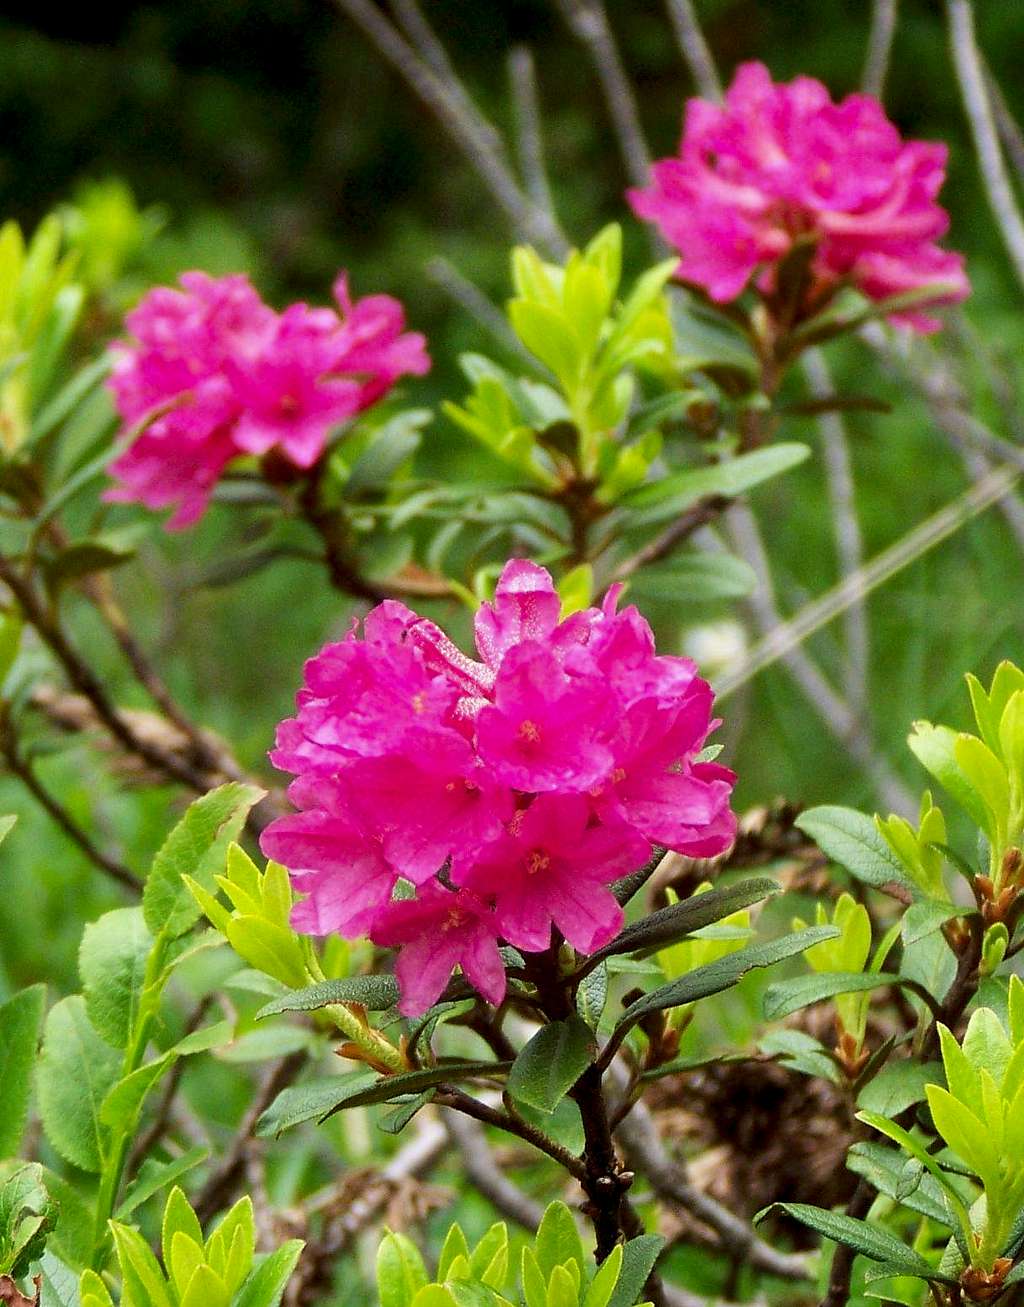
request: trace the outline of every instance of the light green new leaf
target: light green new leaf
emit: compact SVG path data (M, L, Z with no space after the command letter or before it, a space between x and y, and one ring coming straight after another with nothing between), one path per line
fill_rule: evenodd
M419 1251L408 1237L400 1233L388 1232L380 1243L376 1261L376 1276L380 1307L406 1307L427 1284L429 1279Z
M536 1237L535 1251L540 1268L545 1277L549 1278L556 1267L570 1261L575 1261L581 1273L585 1264L585 1259L582 1242L572 1213L564 1203L556 1200L547 1207Z
M298 1261L304 1246L301 1240L291 1240L263 1259L252 1272L235 1299L233 1307L278 1307L285 1289Z

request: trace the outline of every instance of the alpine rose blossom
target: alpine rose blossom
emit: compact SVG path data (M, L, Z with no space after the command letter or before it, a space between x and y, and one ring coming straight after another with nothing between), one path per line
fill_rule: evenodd
M628 192L637 215L653 222L680 254L679 279L703 288L715 302L731 302L751 283L770 294L778 265L798 240L812 240L811 293L812 300L847 282L875 301L942 282L949 289L938 302L955 303L970 291L962 257L935 244L948 229L948 216L936 199L945 177L947 151L944 144L903 140L874 97L855 93L834 104L824 84L806 76L778 85L761 63L741 64L722 105L695 98L687 102L679 154L653 165L651 187ZM941 324L920 312L893 313L890 320L919 331L933 331Z
M505 974L498 950L502 942L528 953L548 949L555 929L579 952L590 953L606 944L622 927L622 911L609 886L647 861L656 843L699 858L721 854L735 839L731 770L698 758L713 727L711 690L690 660L657 654L650 626L633 606L618 611L618 586L602 605L561 618L559 597L549 572L526 560L506 564L492 603L482 605L474 620L478 659L469 658L434 624L391 599L378 606L340 642L329 645L307 663L294 717L281 723L271 760L294 777L288 793L297 811L273 821L262 834L263 853L290 868L294 888L304 896L293 911L294 928L313 935L370 936L378 945L397 948L402 1013L417 1015L436 1002L456 966L486 1000L498 1005L505 995Z
M149 292L125 321L132 338L116 344L110 388L126 431L140 431L109 469L120 484L105 495L109 501L138 501L155 510L175 506L170 528L190 526L202 513L226 465L241 455L263 455L272 450L297 468L308 469L321 457L333 429L380 400L402 375L423 375L430 369L423 336L405 331L403 306L386 294L352 301L344 273L337 278L333 291L340 311L297 303L278 314L265 304L244 275L214 279L199 271L183 274L180 289L162 287Z

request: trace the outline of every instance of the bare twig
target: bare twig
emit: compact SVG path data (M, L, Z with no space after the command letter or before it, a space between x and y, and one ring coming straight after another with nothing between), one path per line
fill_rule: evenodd
M862 89L865 93L881 99L889 66L897 19L898 0L874 0L867 52L861 82Z
M371 0L334 0L337 7L353 21L427 106L440 119L519 233L549 252L563 256L567 251L567 243L548 212L536 204L518 183L504 159L491 148L492 131L475 105L468 109L468 97L453 95L449 86L417 52Z
M1009 179L1000 146L986 85L981 55L976 41L973 7L969 0L946 0L951 51L964 105L974 140L983 181L989 204L1019 281L1024 287L1024 222Z
M508 57L509 79L515 111L519 167L528 191L535 203L547 210L555 220L555 208L545 161L542 130L542 120L533 54L526 46L518 45L511 50Z
M722 86L710 51L700 26L692 0L666 0L666 5L681 53L690 71L700 96L707 100L716 101L722 99Z
M133 1176L152 1147L161 1139L169 1126L173 1106L186 1064L186 1059L177 1057L165 1078L152 1119L146 1129L135 1137L125 1163L124 1173L127 1178ZM186 1036L196 1031L201 1025L212 1002L212 996L207 995L200 1000L186 1021L182 1034Z
M956 380L948 364L939 356L930 364L895 350L888 334L877 324L872 324L860 334L871 346L889 372L913 386L926 402L939 429L960 455L972 479L979 482L993 470L993 461L1014 463L1024 471L1024 451L1018 443L1024 432L1017 410L1015 393L1000 394L999 376L992 376L993 385L1007 421L1016 436L1015 442L1005 441L968 411L969 398ZM1022 550L1024 550L1024 506L1017 495L1006 495L998 501L997 507ZM968 348L977 348L969 341Z
M282 1058L271 1067L261 1083L241 1121L231 1143L216 1168L207 1179L193 1206L203 1225L229 1201L240 1181L244 1179L247 1156L254 1143L254 1132L258 1120L277 1096L295 1077L305 1063L307 1054L302 1050Z
M843 612L847 605L883 583L953 534L968 521L1013 492L1022 475L1018 468L1002 465L872 559L857 576L846 580L806 605L792 618L772 628L750 652L741 667L725 675L717 688L719 698L732 692L769 665L792 654L804 640Z
M723 496L714 495L703 498L683 513L663 532L617 566L611 579L615 581L624 581L641 569L668 557L699 530L720 517L733 501Z
M33 797L59 827L100 870L136 895L140 894L142 886L139 878L120 862L103 852L39 780L31 763L21 755L10 718L5 713L5 719L0 724L0 751L11 773L16 775Z
M480 289L448 260L440 255L429 260L426 266L427 275L442 288L451 300L476 321L500 345L534 367L536 362L512 331L503 314Z
M856 507L853 474L845 425L840 415L835 411L823 413L818 420L832 511L833 527L842 577L857 575L863 561L862 541ZM851 604L844 615L845 657L844 691L849 706L856 715L864 716L868 706L869 642L865 607L863 601ZM802 362L811 392L817 399L826 399L835 392L828 366L820 349L806 351Z
M585 1169L580 1159L522 1118L496 1108L453 1087L442 1087L435 1100L439 1105L452 1108L484 1124L495 1126L522 1139L560 1164L568 1173L581 1180L585 1177Z
M730 527L738 550L758 575L759 583L749 604L763 636L738 668L723 675L715 687L719 700L748 681L768 664L781 659L831 733L845 746L871 779L889 808L900 813L913 812L915 804L906 788L878 755L857 716L800 645L807 636L791 630L796 619L784 623L776 605L768 560L755 519L745 505L738 503L730 518ZM867 568L839 583L844 589L845 602L832 616L843 610L848 602L861 602L871 587L867 583ZM783 631L790 638L780 639Z
M196 725L175 700L136 639L116 598L109 576L100 574L88 579L84 587L87 594L101 615L139 682L168 719L188 739L195 762L213 776L221 774L224 779L242 780L244 773L225 745L209 735Z
M806 1262L802 1257L780 1253L760 1238L749 1224L690 1183L681 1164L673 1160L666 1151L646 1105L639 1101L619 1124L616 1133L634 1170L647 1179L660 1198L688 1212L717 1235L726 1254L763 1272L791 1281L805 1281L811 1278Z
M556 5L571 29L586 49L600 83L629 179L635 187L647 184L651 159L644 137L635 96L624 69L602 0L556 0Z
M985 67L985 81L998 134L1011 163L1020 178L1024 180L1024 134L990 68Z
M98 718L122 746L168 776L179 781L199 793L205 793L211 786L210 778L204 770L175 753L138 736L110 700L100 679L70 642L58 622L38 595L32 583L21 575L9 559L0 554L0 580L12 591L27 622L32 626L63 668L71 683L91 704Z
M444 1123L450 1139L459 1152L467 1176L474 1185L501 1213L530 1231L538 1229L544 1210L503 1173L491 1153L483 1127L474 1120L454 1111L444 1111Z
M334 1186L322 1196L304 1204L304 1212L310 1214L321 1212L325 1218L323 1233L317 1238L307 1239L306 1248L290 1281L283 1301L286 1307L299 1307L320 1299L318 1290L326 1270L327 1276L339 1256L383 1211L397 1189L409 1180L422 1176L438 1163L450 1146L447 1132L437 1120L430 1120L397 1152L378 1173L370 1175L363 1180L355 1197L345 1201L344 1184Z

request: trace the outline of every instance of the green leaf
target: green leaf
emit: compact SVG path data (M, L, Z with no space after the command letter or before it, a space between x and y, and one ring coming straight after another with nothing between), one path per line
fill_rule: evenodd
M752 567L743 559L727 553L705 553L693 551L678 554L667 564L639 571L630 581L631 591L650 599L674 602L710 602L715 600L741 598L750 594L757 587L757 576Z
M795 977L774 983L766 990L763 1001L763 1015L767 1021L779 1020L804 1007L844 994L859 993L899 983L899 977L887 973L879 974L844 972L840 973L814 973Z
M558 1265L552 1269L549 1278L546 1299L547 1307L578 1307L578 1283L566 1266Z
M306 988L292 991L264 1006L257 1014L258 1020L290 1011L312 1011L340 1003L359 1003L369 1011L383 1011L394 1007L399 997L398 983L391 975L360 975L323 981Z
M277 1307L304 1247L302 1240L290 1240L260 1261L243 1285L233 1303L233 1307Z
M43 571L46 584L51 593L57 592L61 587L98 572L112 570L130 561L135 555L141 532L136 526L122 531L99 534L67 544L55 555L44 562Z
M648 952L674 943L752 904L780 892L777 882L763 878L738 883L723 889L711 890L674 903L627 926L608 945L589 956L581 969L588 973L603 959L618 954Z
M133 1131L144 1102L149 1093L170 1067L174 1059L168 1054L137 1069L113 1085L101 1104L99 1121L112 1132L129 1133Z
M483 1076L504 1076L512 1066L511 1061L497 1062L449 1060L441 1062L434 1066L408 1072L378 1078L374 1084L351 1095L346 1094L345 1099L326 1112L320 1120L325 1120L343 1107L354 1107L386 1102L404 1095L417 1094L428 1088L439 1084Z
M206 890L212 889L215 875L223 869L229 844L237 838L251 808L263 797L264 791L252 786L230 782L196 800L168 836L155 858L144 891L143 910L146 923L155 936L161 933L172 939L184 934L200 918L201 910L181 877L189 875Z
M593 1062L597 1053L596 1039L591 1028L580 1016L573 1014L569 1018L542 1026L519 1053L510 1071L507 1088L513 1098L525 1102L541 1111L551 1112L584 1072Z
M901 931L904 947L908 947L938 930L947 921L956 917L969 915L969 911L965 907L943 902L923 900L910 905L902 918Z
M762 449L744 454L707 467L686 470L672 474L624 496L621 503L636 512L631 521L636 524L651 525L675 516L705 496L736 497L769 479L785 472L805 461L811 452L809 446L795 442L781 442Z
M89 1019L104 1039L116 1048L125 1048L133 1032L143 988L147 963L153 942L140 907L113 910L85 927L79 953L79 967Z
M174 1236L179 1233L185 1235L202 1250L205 1242L201 1226L194 1210L180 1187L176 1186L171 1190L165 1205L161 1226L161 1246L166 1263L170 1255Z
M796 819L795 825L813 840L826 855L864 883L878 888L894 882L905 887L917 898L919 890L907 876L905 869L871 819L863 814L848 808L826 805L807 810Z
M61 1001L51 1009L45 1024L42 1051L37 1070L37 1087L40 1113L47 1137L63 1158L84 1170L95 1173L101 1171L104 1139L99 1117L103 1100L118 1076L121 1063L118 1053L100 1038L88 1018L84 998L75 995Z
M599 1025L606 1005L608 993L608 967L602 963L582 978L578 987L576 999L577 1009L580 1015L592 1029L596 1030Z
M0 1273L19 1280L28 1273L30 1264L41 1256L47 1236L56 1223L57 1209L45 1187L42 1168L38 1163L19 1166L0 1186Z
M79 1307L79 1300L77 1276L58 1258L48 1251L43 1253L38 1270L41 1281L40 1307Z
M636 1237L623 1245L623 1256L621 1272L607 1307L633 1307L643 1290L665 1242L663 1236L650 1234Z
M878 1225L806 1204L778 1202L763 1210L754 1219L757 1224L774 1211L780 1210L825 1237L892 1268L894 1274L909 1275L919 1278L949 1282L948 1277L943 1277L920 1255Z
M209 1150L201 1146L196 1146L180 1156L167 1162L161 1162L149 1157L143 1163L115 1215L117 1219L123 1221L143 1203L205 1160L209 1155Z
M36 985L19 992L0 1008L0 1159L18 1154L27 1116L33 1071L45 1007L46 995L45 985Z
M910 1191L900 1192L906 1159L900 1151L872 1141L860 1141L852 1146L847 1156L847 1165L850 1170L866 1179L881 1193L948 1228L952 1228L953 1220L940 1188L932 1176L926 1172L921 1175L919 1183Z
M556 1267L571 1261L576 1261L581 1274L585 1265L585 1257L579 1232L571 1212L564 1202L554 1201L546 1209L536 1236L535 1251L540 1268L544 1276L549 1280Z
M684 1005L730 988L751 970L769 966L798 954L824 940L835 938L840 934L833 926L809 928L775 940L753 945L700 967L674 981L651 992L627 1007L616 1028L620 1030L630 1027L650 1012Z
M941 1064L934 1061L920 1063L910 1059L890 1063L864 1086L857 1098L858 1108L892 1118L898 1117L909 1107L926 1099L926 1085L940 1083L943 1077Z
M356 1071L345 1074L310 1080L283 1090L257 1122L256 1134L261 1137L278 1136L285 1130L307 1121L320 1119L345 1102L347 1098L376 1083L379 1078L377 1073L369 1071Z

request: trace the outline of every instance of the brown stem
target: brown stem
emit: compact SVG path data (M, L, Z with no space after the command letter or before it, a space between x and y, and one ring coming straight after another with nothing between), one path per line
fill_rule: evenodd
M0 578L16 598L26 621L33 627L64 669L70 682L91 704L98 718L123 747L164 774L184 784L198 793L206 793L211 787L209 776L205 771L174 753L136 735L110 700L99 678L70 642L58 622L40 598L30 581L17 570L9 558L0 554Z
M194 1208L203 1225L228 1202L244 1175L248 1153L253 1144L254 1131L258 1120L277 1096L296 1076L306 1061L307 1053L303 1050L288 1055L276 1063L266 1075L243 1118L230 1147L199 1193Z
M495 1108L451 1086L444 1086L436 1096L435 1101L440 1105L450 1107L485 1124L494 1126L522 1139L553 1159L578 1180L583 1180L586 1171L580 1159L517 1115Z
M117 600L109 576L102 574L88 579L84 587L86 593L103 618L115 641L131 667L137 679L164 714L187 738L196 763L212 774L221 773L226 779L243 780L244 773L225 746L210 739L177 703L136 639Z
M85 854L104 873L137 895L141 892L142 883L129 869L103 852L41 783L29 762L21 756L8 714L4 709L0 727L0 751L10 771L17 776L39 804L60 828Z
M584 1160L586 1172L582 1182L589 1201L585 1209L593 1222L596 1239L595 1255L600 1264L623 1238L629 1239L643 1232L643 1227L626 1196L634 1175L622 1168L614 1146L605 1097L602 1070L595 1065L588 1068L572 1090L572 1096L578 1104L583 1124L585 1140Z
M639 570L664 559L702 527L716 520L733 503L728 497L713 494L700 500L685 512L662 533L620 564L613 574L612 581L624 581Z
M838 1244L831 1264L828 1288L825 1296L821 1301L818 1307L846 1307L850 1296L852 1271L856 1254L852 1248L842 1244ZM864 1219L874 1200L874 1190L862 1177L859 1182L847 1206L846 1214L855 1219Z

